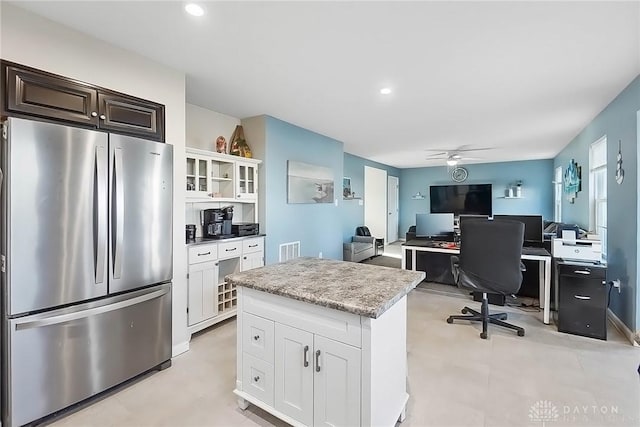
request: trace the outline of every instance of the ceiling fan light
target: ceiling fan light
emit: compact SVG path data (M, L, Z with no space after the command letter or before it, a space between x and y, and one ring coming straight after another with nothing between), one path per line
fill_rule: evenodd
M453 166L457 165L458 161L457 159L447 159L446 162L448 166Z

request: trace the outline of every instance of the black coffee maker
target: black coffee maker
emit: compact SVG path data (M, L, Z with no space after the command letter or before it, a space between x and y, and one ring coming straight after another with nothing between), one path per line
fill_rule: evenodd
M233 213L233 206L229 206L223 208L205 209L201 211L201 224L203 228L203 238L222 238L232 236L232 226L231 228Z

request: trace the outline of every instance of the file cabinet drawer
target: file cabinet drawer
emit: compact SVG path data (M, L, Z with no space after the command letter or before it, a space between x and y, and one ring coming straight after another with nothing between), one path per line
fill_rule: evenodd
M268 405L273 406L274 402L274 369L273 365L262 360L258 359L247 353L243 353L243 370L242 387L243 391L255 397Z
M233 258L241 256L242 248L242 241L238 241L234 242L218 243L218 251L219 259Z
M274 322L263 318L246 313L242 313L243 343L242 345L243 351L269 363L273 363L274 357Z
M207 244L205 245L200 245L189 247L188 252L188 263L193 264L210 261L216 260L217 256L218 244Z

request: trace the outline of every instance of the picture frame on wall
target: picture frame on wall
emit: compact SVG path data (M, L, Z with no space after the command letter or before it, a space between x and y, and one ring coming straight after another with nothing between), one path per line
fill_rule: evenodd
M351 188L351 178L347 177L343 177L343 198L345 199L349 199L353 198L353 194Z
M293 204L302 203L333 203L334 199L334 184L333 171L327 167L289 160L287 163L287 203Z

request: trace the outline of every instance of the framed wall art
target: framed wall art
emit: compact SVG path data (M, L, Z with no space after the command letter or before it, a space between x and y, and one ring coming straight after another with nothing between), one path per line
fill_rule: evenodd
M334 199L334 185L333 172L330 168L289 160L287 171L287 202L291 204L302 203L333 203Z

